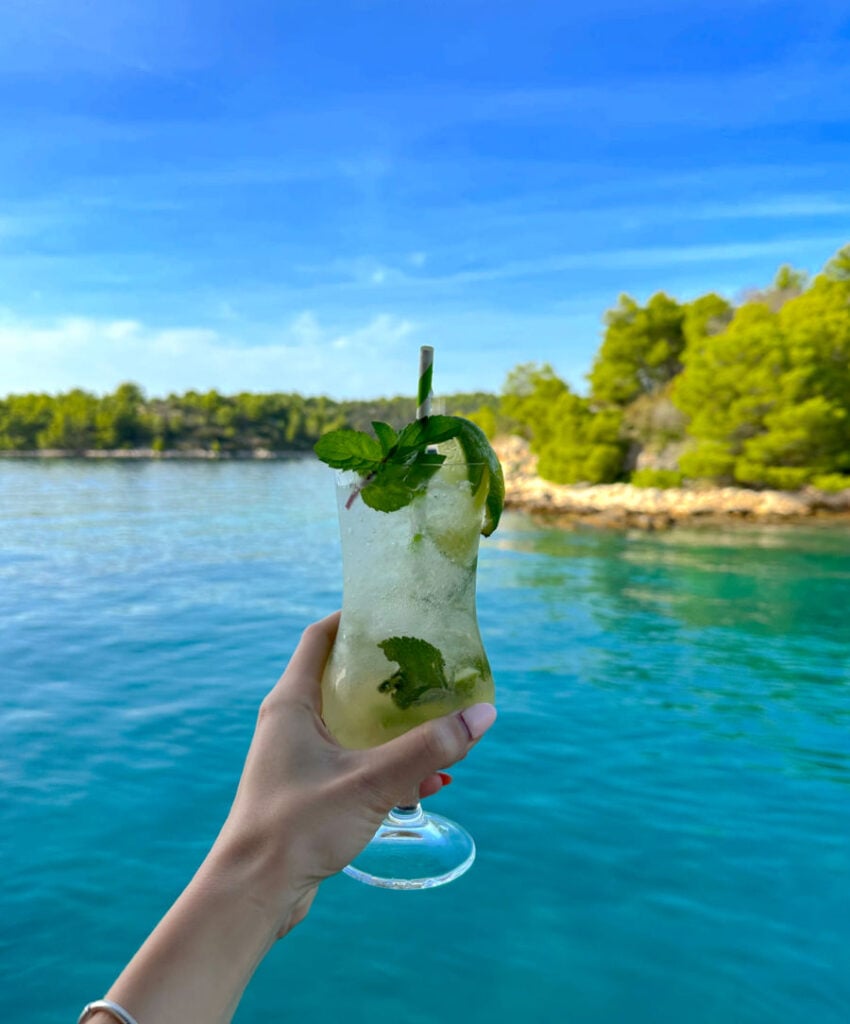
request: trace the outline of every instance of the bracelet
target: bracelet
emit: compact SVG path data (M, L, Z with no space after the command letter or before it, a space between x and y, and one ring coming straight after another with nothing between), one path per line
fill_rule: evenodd
M102 999L90 1003L85 1006L78 1020L77 1024L82 1024L89 1019L91 1015L98 1011L104 1011L122 1024L137 1024L136 1020L125 1010L113 1001Z

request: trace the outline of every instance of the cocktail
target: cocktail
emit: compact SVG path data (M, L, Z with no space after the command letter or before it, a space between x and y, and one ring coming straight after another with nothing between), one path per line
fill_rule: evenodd
M504 491L501 467L483 432L473 422L457 417L424 415L398 433L386 424L373 423L376 436L345 430L326 434L315 447L321 458L338 469L337 492L343 563L343 606L337 639L325 672L322 687L323 719L337 741L350 748L372 747L395 737L422 722L493 698L493 679L479 632L474 601L479 537L493 533L501 513ZM450 881L468 869L475 856L474 842L464 829L440 816L424 813L413 795L409 806L394 808L365 852L345 871L361 881L390 888L427 888Z

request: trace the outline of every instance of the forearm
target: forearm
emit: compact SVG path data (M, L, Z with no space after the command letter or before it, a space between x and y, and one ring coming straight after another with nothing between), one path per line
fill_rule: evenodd
M289 926L286 911L281 915L282 900L279 887L271 900L260 857L243 850L237 851L218 843L187 887L107 993L107 997L125 1007L142 1024L225 1024L230 1021L248 981L277 936ZM91 1021L106 1024L109 1018L100 1014Z

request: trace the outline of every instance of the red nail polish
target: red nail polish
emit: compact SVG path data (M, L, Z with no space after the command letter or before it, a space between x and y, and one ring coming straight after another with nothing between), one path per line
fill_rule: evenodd
M452 776L450 774L443 772L436 772L440 777L442 781L444 786L450 785L453 780Z

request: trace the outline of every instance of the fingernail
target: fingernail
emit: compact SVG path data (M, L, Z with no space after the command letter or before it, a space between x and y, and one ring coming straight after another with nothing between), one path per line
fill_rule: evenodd
M437 772L442 781L443 786L447 786L451 784L454 778L449 774L445 772Z
M460 712L460 717L465 725L471 740L477 740L488 730L495 720L497 715L496 709L492 704L484 703L478 703Z

